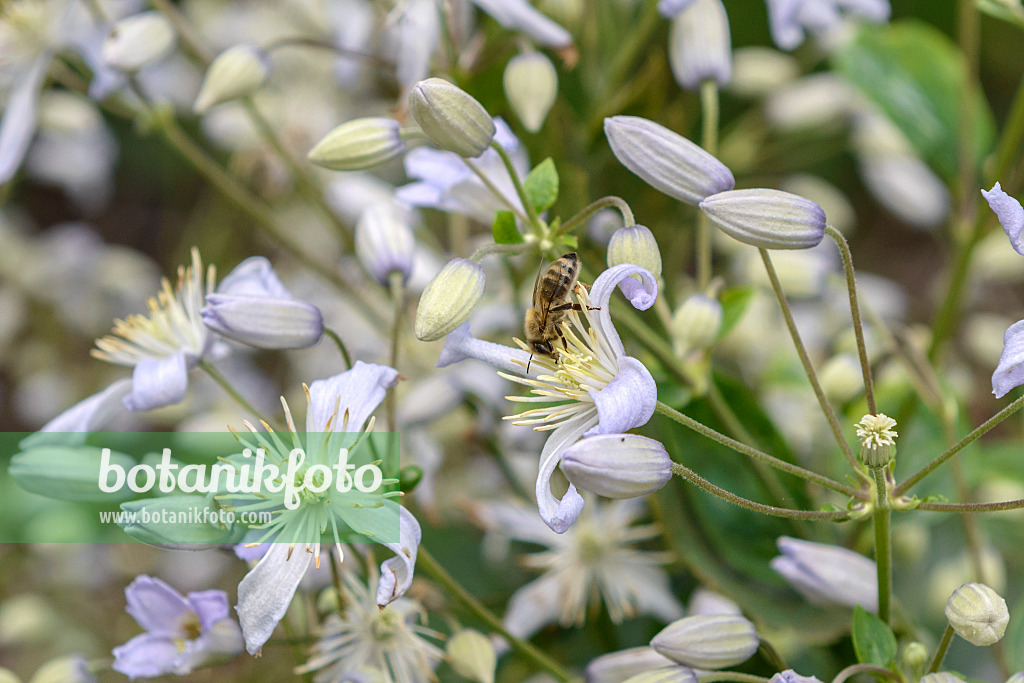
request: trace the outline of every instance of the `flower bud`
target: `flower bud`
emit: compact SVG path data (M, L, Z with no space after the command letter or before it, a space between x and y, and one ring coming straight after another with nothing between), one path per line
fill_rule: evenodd
M384 117L365 117L343 123L324 136L308 153L307 158L313 163L326 168L343 171L370 169L400 155L405 151L405 144L401 137L397 121Z
M660 252L657 242L649 229L641 225L634 225L618 229L612 236L608 244L607 255L608 268L625 263L629 263L640 266L648 270L656 278L660 278L662 273L662 261Z
M671 623L651 640L651 646L661 654L683 665L715 670L739 664L750 658L759 647L759 640L754 625L742 616L728 615L689 616Z
M586 683L619 683L641 673L673 666L673 662L649 647L636 647L601 656L591 661L586 668Z
M949 672L937 672L927 674L921 677L918 683L963 683L963 680L954 674Z
M108 493L101 490L100 483L106 483L113 487L117 466L126 473L138 463L126 454L111 451L108 456L103 457L103 449L88 446L66 447L53 445L31 448L14 455L8 468L8 475L14 478L22 488L30 492L57 499L80 502L110 502L121 501L136 495L125 484L118 490ZM101 469L104 462L108 465L108 470ZM102 475L107 472L106 482Z
M402 275L403 283L407 282L412 271L415 241L412 229L410 225L411 215L408 209L394 201L371 204L360 216L355 229L355 250L360 263L376 282L387 287L391 273L396 271Z
M874 561L860 554L842 547L796 539L784 536L777 539L777 546L783 554L772 559L770 563L771 568L778 573L798 592L811 602L817 604L838 604L852 607L858 605L872 612L877 612L877 567Z
M413 117L432 143L439 148L469 158L480 156L489 146L496 132L494 121L483 106L474 97L455 85L441 78L430 78L414 84L409 97L409 107Z
M697 0L677 14L673 20L669 41L669 55L671 68L677 82L684 89L693 90L698 89L703 81L710 80L722 86L729 82L731 74L731 41L727 14L721 0Z
M74 655L48 661L39 668L31 679L30 683L95 683L96 679L89 669L87 662L82 655Z
M859 361L856 355L849 353L844 353L833 357L824 364L819 372L820 384L825 394L829 399L838 403L844 403L859 395L863 390L863 376Z
M950 596L945 609L945 614L955 633L975 646L989 646L999 641L1004 635L1009 619L1009 614L1005 600L991 588L981 583L969 583L960 587Z
M210 520L218 519L220 510L212 505L207 497L200 495L165 495L157 497L128 501L121 504L121 510L125 512L125 522L119 524L127 535L141 542L167 548L181 548L192 550L218 547L223 544L239 542L245 531L243 527L234 528L230 527L223 528ZM206 517L199 516L202 510ZM187 523L181 520L194 520Z
M723 312L721 304L717 300L700 293L689 296L673 315L670 327L674 350L677 356L685 356L693 351L708 348L713 344L721 327Z
M822 208L814 202L800 196L777 190L767 189L747 189L722 192L704 199L699 205L713 223L734 239L749 245L766 249L804 249L816 246L824 236L826 217Z
M731 189L735 183L732 173L724 164L690 140L658 124L643 118L630 116L616 116L605 119L604 129L613 153L621 163L651 186L667 195L694 206L708 197Z
M866 465L873 468L884 467L892 460L895 442L894 440L898 435L892 428L896 426L896 421L885 415L880 413L873 415L867 415L858 423L856 433L861 440L860 459Z
M777 673L770 679L769 683L823 683L814 676L807 677L799 675L792 668L784 671Z
M212 61L207 69L201 88L193 106L194 112L201 114L214 105L252 94L266 81L269 71L269 60L265 52L255 45L235 45L221 53Z
M518 118L529 132L536 133L542 126L557 96L558 84L558 77L554 66L548 57L540 52L528 52L516 56L509 60L503 75L503 82L506 98Z
M495 678L496 660L496 653L489 639L482 634L474 630L464 629L455 634L447 641L446 648L449 660L453 669L461 676L477 683L493 683Z
M478 304L482 296L485 282L485 274L481 267L472 261L462 258L457 258L448 262L422 293L416 315L414 330L416 337L423 341L434 341L446 335L467 320Z
M1024 672L1017 672L1012 675L1007 679L1006 683L1024 683Z
M22 683L20 678L17 677L13 672L8 669L0 667L0 683Z
M687 611L691 615L742 615L742 610L737 604L725 596L702 587L698 587L693 593L690 598Z
M927 647L919 642L911 642L905 646L901 655L903 663L913 672L915 678L920 676L929 661L929 655Z
M130 16L116 23L102 45L102 57L105 63L115 68L127 71L134 71L168 53L175 43L175 35L173 27L160 13L151 11Z
M698 680L695 672L688 668L680 666L670 666L637 674L627 679L624 683L697 683Z
M610 498L632 498L642 496L662 488L672 477L672 463L663 444L653 439L633 434L603 434L585 438L566 449L562 456L560 466L566 476L577 488Z

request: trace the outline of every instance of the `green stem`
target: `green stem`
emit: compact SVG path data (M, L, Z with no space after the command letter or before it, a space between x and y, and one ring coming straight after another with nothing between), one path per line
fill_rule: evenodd
M855 274L850 249L844 236L834 226L826 225L826 232L836 244L841 254L848 289L851 313L865 389L865 395L869 412L877 415L877 408L875 399L870 365L867 353L861 313L857 293Z
M499 155L511 179L517 194L527 213L529 224L538 238L546 237L545 232L538 215L535 209L526 194L525 189L512 161L507 152L501 144L492 140L491 146Z
M468 259L476 263L480 262L485 257L492 254L514 254L521 253L530 247L526 244L501 244L491 243L478 248Z
M759 249L767 273L783 314L787 326L806 374L811 384L822 411L828 421L834 436L854 472L860 474L861 470L858 462L843 434L834 411L823 391L806 349L801 338L790 308L767 250Z
M890 679L899 683L902 681L901 677L889 669L879 666L867 664L856 664L845 668L839 672L831 683L843 683L854 675L860 673L872 674Z
M352 368L352 361L349 353L344 343L338 334L332 329L325 327L324 330L324 334L333 340L339 351L346 366L346 370Z
M228 395L245 410L265 425L271 425L270 421L256 408L236 390L232 384L211 364L204 359L200 359L197 364L200 368L218 384L219 384Z
M393 320L391 328L390 347L390 367L397 370L399 361L400 335L404 310L404 277L400 272L394 271L390 275L390 290L393 307ZM387 423L389 432L395 432L397 425L396 419L397 407L397 386L393 386L387 391L386 406Z
M480 602L453 578L432 556L424 547L420 546L417 557L417 564L421 567L471 613L496 633L504 637L516 652L551 674L560 681L571 681L575 678L560 665L543 652L530 643L514 636L507 631L502 624L501 619Z
M954 635L954 631L951 625L947 623L947 625L932 661L928 669L928 673L934 673L938 671L943 662Z
M719 96L717 84L714 80L709 79L702 82L700 88L700 93L702 108L702 146L709 153L713 155L717 154L719 118ZM706 289L710 281L712 270L712 259L711 226L708 218L702 210L698 213L697 228L697 274L698 288L702 291Z
M875 483L876 499L873 514L873 521L875 536L875 556L877 568L878 598L878 617L891 627L892 565L891 511L889 495L889 481L887 476L886 467L870 468Z
M472 160L463 158L462 161L481 181L488 190L523 222L532 225L532 223L528 217L495 186L493 182Z
M916 506L915 509L946 512L970 513L994 512L1015 510L1024 508L1024 499L1013 500L985 503L931 503L923 502Z
M1001 422L1019 410L1024 406L1024 396L1021 396L937 457L916 473L894 488L893 497L901 496L954 455L989 431Z
M709 493L728 502L751 511L777 517L802 520L829 521L838 521L847 519L850 515L849 511L842 510L834 511L809 511L775 507L751 501L713 484L682 464L673 462L672 467L672 473L689 481Z
M791 463L782 460L728 437L659 401L656 406L656 411L684 426L735 451L764 462L780 470L856 499L863 499L864 493L844 485L829 478Z
M785 660L771 643L763 638L761 638L759 644L758 652L763 659L771 665L772 669L778 672L784 671L790 668L787 664Z
M624 227L628 227L636 224L632 210L624 200L616 196L607 196L593 202L563 223L554 234L558 235L571 232L581 223L585 221L598 212L607 208L616 208L622 216Z

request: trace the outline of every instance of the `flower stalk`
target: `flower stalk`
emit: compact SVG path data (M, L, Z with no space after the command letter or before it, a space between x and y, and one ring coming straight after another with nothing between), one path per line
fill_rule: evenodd
M701 145L710 155L717 156L719 117L719 98L718 85L713 79L707 79L700 84L700 94L702 110L702 138ZM699 211L697 222L697 270L698 289L702 291L706 290L710 282L712 270L712 251L710 219L705 212Z
M856 282L851 253L846 239L837 229L830 225L826 225L826 234L836 243L841 255L848 289L853 325L864 382L866 402L870 413L877 414L877 408L874 393L870 364L867 354L861 313L858 300Z
M934 673L938 671L942 664L954 636L954 630L951 624L947 623L946 629L944 630L942 638L937 648L931 663L928 668L928 673Z
M893 584L892 553L891 512L888 466L870 468L875 487L876 496L873 514L875 557L878 570L877 574L878 586L878 617L887 624L891 624L891 600Z

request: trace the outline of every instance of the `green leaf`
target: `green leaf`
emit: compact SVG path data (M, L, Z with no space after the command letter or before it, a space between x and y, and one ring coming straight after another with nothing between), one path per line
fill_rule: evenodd
M539 164L529 173L524 182L524 188L527 199L537 212L542 212L550 208L555 202L558 196L559 188L559 177L553 161L550 157Z
M496 212L494 220L492 224L492 234L494 239L497 244L518 244L523 242L524 238L517 228L514 214L510 211L500 210Z
M556 243L572 249L578 249L578 239L576 235L569 234L557 236Z
M753 286L739 286L725 289L719 299L722 306L722 322L718 334L719 339L723 338L740 320L757 293L757 288Z
M1024 5L1018 0L976 0L975 4L978 10L993 17L1003 20L1020 28L1024 29Z
M956 45L938 30L920 21L904 20L883 27L871 26L836 54L834 60L836 69L881 109L903 133L923 159L948 180L956 176L958 169L958 130L963 102L969 102L971 119L970 148L978 166L991 150L994 136L994 124L991 112L980 91L973 92L966 86L963 56Z
M854 608L852 633L854 649L859 663L887 667L894 660L898 647L896 638L892 631L880 618L858 606Z

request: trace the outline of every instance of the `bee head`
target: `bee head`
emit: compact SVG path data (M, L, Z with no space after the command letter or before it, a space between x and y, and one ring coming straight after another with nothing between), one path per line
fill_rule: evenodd
M550 341L535 341L531 344L535 353L546 356L551 356L554 352Z

